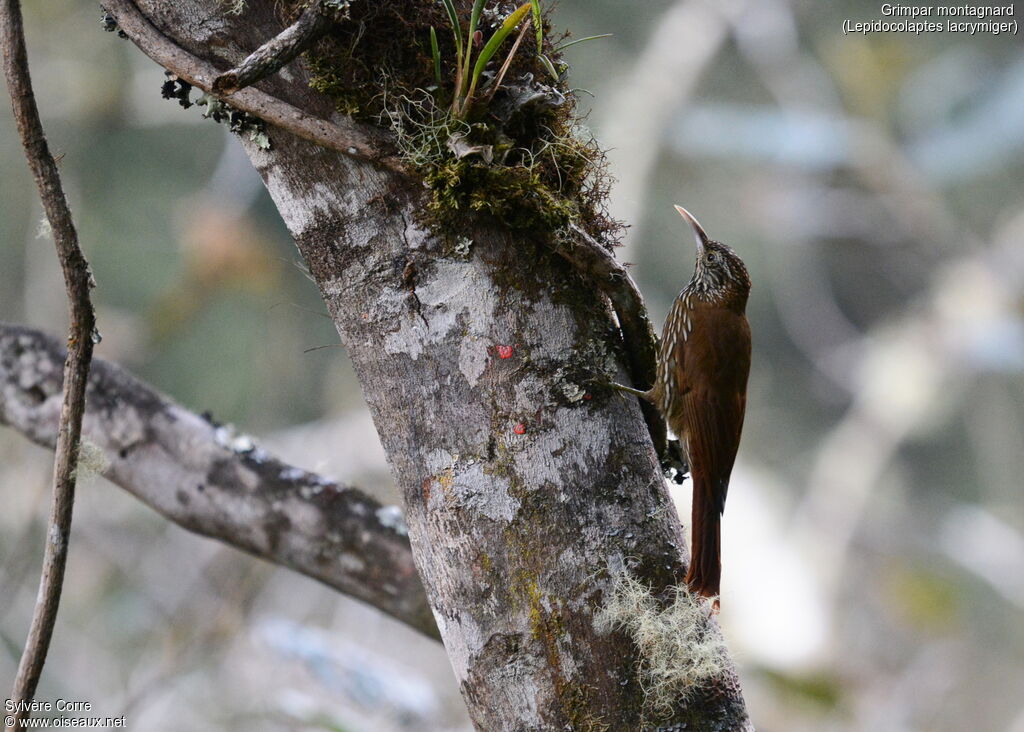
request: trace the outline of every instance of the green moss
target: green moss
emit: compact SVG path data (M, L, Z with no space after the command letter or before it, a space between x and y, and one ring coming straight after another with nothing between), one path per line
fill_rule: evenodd
M445 14L440 3L423 3L419 0L389 0L389 2L357 2L350 5L349 18L335 24L334 28L305 55L311 74L310 86L333 100L338 111L362 120L375 121L384 109L382 90L389 79L387 86L397 91L425 88L434 81L429 41L429 29L432 25L438 28L444 28ZM286 21L292 22L308 3L292 2L285 7Z
M420 0L393 0L387 3L352 3L351 18L340 23L307 56L312 88L331 99L338 112L392 129L399 155L422 177L430 191L426 222L453 240L464 232L467 213L511 229L549 238L572 222L611 246L621 228L606 212L607 181L603 152L580 127L573 97L561 82L555 82L529 42L524 42L514 57L502 86L492 94L486 88L478 94L469 120L455 120L449 113L456 72L454 40L442 3L423 4ZM442 85L435 82L429 29L435 28L440 48ZM485 40L501 17L490 12L507 6L488 1L482 27ZM549 28L545 29L544 51L557 67L563 67ZM455 6L465 22L473 0L455 0ZM490 66L492 73L506 59L500 52ZM286 12L294 18L304 4L293 3Z
M362 116L363 107L368 101L365 96L349 86L346 80L341 77L335 70L337 66L329 59L321 56L312 56L308 61L312 75L309 85L312 89L334 100L336 110L346 115L357 119Z
M529 230L554 230L579 218L579 210L575 201L551 188L535 170L527 167L478 164L465 160L450 159L424 170L424 177L433 194L429 210L441 219L451 212L470 210L489 214L512 229Z

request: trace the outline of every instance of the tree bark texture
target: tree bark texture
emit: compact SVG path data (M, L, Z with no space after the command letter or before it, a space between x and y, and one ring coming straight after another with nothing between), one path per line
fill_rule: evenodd
M441 241L420 222L425 193L419 180L320 147L270 126L271 150L243 141L319 287L353 363L406 505L406 518L416 563L471 717L479 730L639 730L644 705L635 646L623 632L602 630L594 618L615 577L627 569L659 591L683 581L684 537L636 400L612 395L577 401L565 398L565 373L615 344L614 322L603 298L562 260L522 236L466 224L464 236L473 241L467 256L446 254ZM227 70L281 29L269 3L251 2L241 16L226 15L220 2L147 0L138 4L157 27L180 45ZM658 724L686 730L746 729L749 723L733 669L675 706ZM331 103L308 89L300 62L258 86L309 113L332 118Z

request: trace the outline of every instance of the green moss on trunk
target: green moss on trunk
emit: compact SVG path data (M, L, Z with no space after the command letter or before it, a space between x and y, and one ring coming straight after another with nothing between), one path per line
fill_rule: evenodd
M425 4L418 0L398 0L388 3L352 2L351 18L340 23L307 56L312 88L331 98L339 112L392 130L398 155L423 178L429 190L428 223L441 232L458 236L469 214L513 230L546 237L574 222L610 247L622 228L605 211L608 183L604 153L581 125L575 99L561 80L554 80L538 55L532 32L521 44L500 87L493 91L483 84L468 120L455 119L449 111L456 77L455 46L448 18L440 3ZM480 27L484 43L515 5L488 2ZM443 83L436 84L430 38L431 27L438 35ZM549 33L545 32L544 51L557 68L564 68ZM498 53L486 71L492 80L510 49ZM469 16L470 0L455 0L463 21ZM302 5L292 5L290 13L294 16Z

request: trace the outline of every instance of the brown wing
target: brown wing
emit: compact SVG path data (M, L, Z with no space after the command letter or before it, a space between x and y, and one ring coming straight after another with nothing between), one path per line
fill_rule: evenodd
M672 426L685 441L692 471L710 491L719 511L723 511L729 478L737 452L744 419L747 381L751 355L751 341L749 325L745 316L726 309L707 307L693 314L693 330L683 342L676 344L676 366L682 365L677 377L683 396Z

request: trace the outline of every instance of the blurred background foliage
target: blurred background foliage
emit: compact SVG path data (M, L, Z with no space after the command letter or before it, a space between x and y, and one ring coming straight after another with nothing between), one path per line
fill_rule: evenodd
M756 340L748 419L726 519L722 625L742 670L750 711L761 730L1024 730L1024 408L1024 60L1018 37L962 34L843 36L841 21L880 18L879 4L864 2L558 0L554 22L580 36L611 32L615 37L573 47L571 81L592 109L586 124L608 148L617 179L612 211L631 225L623 250L658 322L692 271L691 243L670 204L682 203L746 259L755 282L749 312ZM28 41L40 106L97 280L102 356L125 365L184 404L255 433L287 460L361 484L386 500L397 499L356 382L328 318L260 181L226 130L159 97L162 72L126 42L102 33L95 4L27 3ZM323 587L178 530L96 477L81 488L62 615L40 697L90 700L98 714L127 714L130 729L469 729L444 654L437 646ZM62 333L65 307L59 273L6 105L0 116L0 318ZM0 431L0 678L11 680L35 596L50 457L9 431ZM685 516L688 484L677 495Z

